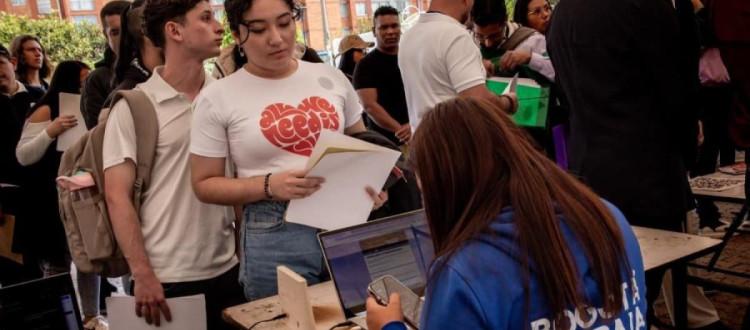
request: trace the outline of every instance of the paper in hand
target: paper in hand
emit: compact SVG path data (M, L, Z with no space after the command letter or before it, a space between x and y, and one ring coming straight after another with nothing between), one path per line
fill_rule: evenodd
M59 107L60 111L59 115L62 116L73 115L77 120L78 124L62 133L57 139L57 151L65 151L79 140L87 131L84 120L80 111L81 94L60 93L59 98Z
M160 327L147 324L144 318L137 317L135 313L135 298L131 296L115 296L106 298L107 312L110 330L207 330L207 324L205 306L205 298L203 294L197 295L166 299L168 305L172 316L172 322L167 322L162 316Z
M328 130L323 130L309 159L307 177L323 177L325 181L318 190L307 198L291 200L285 216L287 221L327 230L333 230L350 226L365 222L373 206L373 201L365 189L368 185L377 191L383 187L401 153L400 152L379 146Z
M516 73L508 84L504 90L502 94L505 95L512 93L516 93L517 86L518 82L518 73Z

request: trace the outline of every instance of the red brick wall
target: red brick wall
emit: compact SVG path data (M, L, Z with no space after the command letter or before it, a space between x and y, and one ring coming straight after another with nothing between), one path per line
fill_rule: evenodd
M70 0L63 0L63 16L72 20L72 16L95 16L98 23L101 24L99 17L99 13L102 8L109 0L94 0L94 6L93 10L72 10L70 4Z
M339 37L344 26L341 19L340 0L308 0L304 3L306 4L305 21L308 34L308 40L309 46L317 50L325 50L321 1L325 1L328 17L328 23L331 39Z

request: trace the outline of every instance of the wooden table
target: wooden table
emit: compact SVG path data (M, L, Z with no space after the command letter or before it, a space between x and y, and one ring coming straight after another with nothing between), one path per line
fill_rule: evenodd
M676 232L667 231L635 226L632 226L638 240L644 262L644 269L648 271L656 269L668 268L671 264L689 261L711 252L717 246L722 242L718 239Z
M633 227L640 245L646 271L668 268L672 269L675 306L675 318L679 329L686 329L686 325L680 328L680 324L687 324L686 304L687 298L686 265L688 261L708 253L722 242L716 239L681 233L638 227ZM248 329L257 322L270 319L283 313L277 295L225 309L223 315L224 319L240 329ZM308 287L308 296L311 297L316 321L319 322L317 329L326 329L345 320L334 286L331 281ZM287 326L285 318L275 321L260 323L254 329L293 329Z
M745 203L746 198L744 188L744 186L740 186L729 189L720 191L713 191L698 189L693 189L693 194L698 197L707 197L717 201L722 201L741 204ZM712 178L725 178L744 181L744 174L740 175L732 175L718 172L699 177Z
M316 329L328 330L333 326L346 320L337 295L332 281L328 281L308 287L308 295L312 301L313 311L316 322ZM224 320L235 326L239 329L248 329L257 322L271 319L283 313L278 296L269 297L225 309L223 313ZM253 330L274 329L295 329L288 326L286 317L275 321L261 323L254 327Z
M739 232L748 233L750 229L747 224L743 225L745 219L750 209L746 198L744 185L737 187L717 192L698 189L693 189L693 195L715 201L732 203L741 205L741 209L732 219L723 236L720 245L716 248L714 253L707 265L692 263L688 266L744 279L750 279L750 274L739 272L733 270L715 267L724 249L734 235ZM706 278L692 276L688 276L688 280L692 283L708 288L743 296L750 297L750 288L729 283ZM702 177L717 178L728 178L745 181L745 174L733 175L717 172ZM750 329L750 305L746 311L743 329Z
M722 244L709 262L707 269L713 272L716 264L724 248L728 243L731 238L741 227L748 212L748 206L745 194L744 186L745 185L721 191L712 191L697 189L693 189L693 195L696 197L701 197L716 201L732 203L738 204L742 206L740 211L731 222L722 239ZM717 172L700 177L713 178L727 178L739 180L744 180L744 175L733 175Z
M675 329L687 329L687 265L689 261L707 254L715 250L722 242L716 239L682 233L632 226L638 239L644 263L645 272L667 269L671 269L672 273L674 314L675 324ZM661 288L648 288L648 290L658 290Z

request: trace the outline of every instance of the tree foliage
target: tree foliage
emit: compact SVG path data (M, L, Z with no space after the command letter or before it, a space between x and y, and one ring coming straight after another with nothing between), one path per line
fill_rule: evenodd
M88 23L74 23L63 20L57 17L48 17L36 19L0 12L0 43L7 47L17 35L28 34L39 37L50 59L54 63L70 59L80 60L90 65L102 58L106 46L106 42L99 26Z

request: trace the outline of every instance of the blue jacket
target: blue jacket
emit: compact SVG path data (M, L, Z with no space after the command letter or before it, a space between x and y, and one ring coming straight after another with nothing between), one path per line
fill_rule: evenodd
M513 211L506 207L491 225L491 231L469 242L457 252L433 278L428 288L421 323L421 329L516 329L553 330L553 321L544 300L541 288L532 272L530 286L530 316L526 319L524 311L524 290L522 286L520 263L516 260L518 246L513 241L514 232ZM598 289L583 251L567 227L563 225L563 231L582 278L586 295L592 298L594 307L587 309L588 317L582 317L574 310L565 313L576 325L575 329L646 329L646 315L647 309L643 263L638 242L629 224L621 212L611 204L605 202L613 214L622 231L628 260L632 269L622 271L627 275L627 280L623 282L625 308L619 315L608 322L602 320ZM393 322L385 326L386 330L404 329L402 324Z

